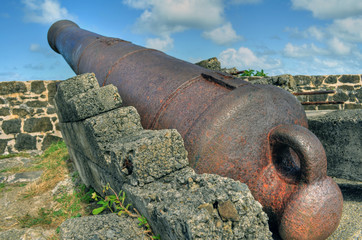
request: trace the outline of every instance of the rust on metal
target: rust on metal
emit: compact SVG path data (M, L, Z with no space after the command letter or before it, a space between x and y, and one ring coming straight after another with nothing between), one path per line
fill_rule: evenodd
M73 22L63 20L53 24L48 33L48 40L51 47L63 56L76 74L94 72L100 84L112 84L117 87L124 104L134 106L138 111L144 128L153 129L176 128L183 137L190 164L198 173L213 173L238 180L247 184L253 195L262 205L269 218L273 231L278 232L283 239L325 239L338 227L342 210L342 195L340 190L331 178L326 175L326 157L323 147L316 136L307 129L307 119L302 106L293 95L277 87L266 85L254 85L246 81L219 72L215 72L169 56L159 51L151 51L126 41L109 38L81 29Z
M300 92L296 92L292 94L297 96L300 95L315 95L324 94L328 94L335 93L335 91L333 90L327 90L325 91L314 91Z

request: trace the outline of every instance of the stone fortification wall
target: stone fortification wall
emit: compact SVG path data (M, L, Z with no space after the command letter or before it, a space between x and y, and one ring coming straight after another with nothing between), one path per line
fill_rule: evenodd
M52 142L61 140L61 133L58 126L58 119L54 107L53 100L56 90L56 81L29 81L25 82L13 81L11 82L0 82L0 154L14 153L26 150L43 150L49 146Z
M255 201L246 185L237 181L211 174L197 174L188 165L187 153L183 144L183 140L178 132L170 129L160 130L144 130L140 123L140 118L135 108L131 107L120 107L122 102L117 90L112 84L100 88L93 74L83 74L65 81L59 84L55 100L63 136L69 152L84 183L91 186L101 194L104 186L108 183L118 192L122 189L126 194L126 198L141 214L145 216L156 234L160 234L162 239L271 239L271 234L268 227L267 217L259 203ZM61 238L71 239L79 235L79 229L73 226L75 220L67 220L60 228ZM93 238L97 233L92 233Z
M323 75L317 76L295 75L296 76L288 75L283 75L279 76L269 77L264 78L256 77L249 77L247 78L250 82L258 84L271 84L279 86L291 92L298 92L321 91L334 90L336 93L312 95L301 95L296 97L302 102L316 102L331 101L344 102L343 104L309 105L304 106L306 110L337 110L358 109L362 109L362 84L361 75Z
M217 58L214 57L197 63L196 64L209 69L228 73L256 84L269 84L278 86L291 92L298 92L319 91L334 90L336 93L301 96L296 97L302 102L340 101L344 101L344 104L334 104L304 105L306 110L334 110L357 109L362 109L362 85L361 74L351 75L319 75L315 76L301 75L295 75L293 76L288 74L277 76L268 77L252 76L241 76L241 74L235 74L240 71L235 68L228 69L222 68L220 63Z

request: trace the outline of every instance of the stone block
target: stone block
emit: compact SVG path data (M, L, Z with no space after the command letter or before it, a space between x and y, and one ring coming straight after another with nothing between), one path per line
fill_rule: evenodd
M44 150L48 148L52 143L54 143L58 142L62 140L62 138L60 138L60 137L49 134L47 134L44 138L42 144L42 148L40 149Z
M320 105L318 106L318 110L339 110L340 108L340 104L323 104L325 105Z
M25 120L24 127L24 132L32 133L35 132L44 132L53 130L53 126L51 122L49 117L44 117L40 118L30 118Z
M23 93L27 91L26 85L22 82L10 81L8 82L0 82L0 95L6 95L16 93Z
M346 101L350 98L349 97L346 93L342 92L338 92L333 96L333 100L336 101Z
M353 91L354 90L354 86L348 85L341 85L343 86L338 86L337 88L337 92L339 90L349 91Z
M329 84L336 84L338 79L339 75L331 75L327 77L324 81L324 83Z
M26 109L20 108L13 108L13 109L12 111L14 115L18 115L19 117L23 118L28 115L30 114Z
M5 151L8 141L7 139L0 139L0 154L3 154Z
M47 113L48 114L52 114L56 113L56 109L53 107L48 107L47 110L46 114Z
M4 107L5 108L0 108L0 116L6 116L10 115L10 108Z
M360 75L342 75L340 79L339 78L339 82L344 83L360 83Z
M314 83L314 86L318 88L319 87L322 85L323 81L325 78L325 76L315 76L315 79L313 83Z
M30 101L26 102L26 104L28 107L39 108L43 108L47 106L48 104L48 102L46 101L40 101L36 100L34 101Z
M133 204L148 220L153 230L156 234L160 234L161 238L165 240L172 239L272 239L268 224L268 217L262 210L262 206L253 198L247 186L244 184L234 180L211 174L195 174L191 168L187 167L179 171L174 172L167 178L152 182L141 187L137 187L126 184L122 187L126 193L126 198L130 200Z
M328 166L328 174L331 176L353 180L362 181L362 174L361 176L362 168L362 109L358 110L348 110L334 111L323 115L317 116L309 117L309 128L321 141L326 151Z
M356 90L356 94L355 95L357 99L358 99L361 104L362 102L362 88L360 88Z
M30 134L19 133L16 138L15 147L15 149L19 151L28 150L35 150L36 148L36 137L34 136L28 135Z
M123 214L121 218L115 214L108 214L106 215L102 215L90 216L79 218L75 218L69 219L65 221L60 225L59 229L60 239L96 239L131 240L145 240L149 239L144 234L142 228L138 226L139 221L135 218L128 217Z
M300 86L309 85L311 82L312 77L311 76L301 75L296 75L295 77L294 75L294 79L295 81L297 86Z
M79 94L84 93L94 88L99 88L99 85L95 76L93 73L87 73L79 75L78 75L61 82L57 87L57 91L55 95L56 99L63 99L63 101L66 101L75 96Z
M111 110L119 107L123 104L119 95L117 88L112 85L107 85L107 86L90 90L88 92L79 94L69 99L64 103L66 108L64 108L60 111L59 118L61 122L73 122L82 120ZM57 104L59 102L57 99Z
M48 100L49 104L54 105L54 97L56 93L56 87L57 83L56 82L52 82L47 85L48 95Z
M31 84L31 92L38 94L40 94L46 90L44 83L44 81L32 81Z
M353 109L362 109L362 104L345 104L344 107L344 109L348 110Z
M116 167L118 168L115 174L120 175L125 174L129 180L133 185L137 184L141 185L152 182L163 177L188 165L187 152L184 147L183 140L179 133L175 130L171 130L159 130L155 131L145 130L139 132L128 137L121 138L116 142L110 144L104 148L112 152L111 161L117 163Z
M19 119L10 119L12 120L7 120L3 121L2 126L3 131L7 134L13 134L20 133L21 124L21 120Z

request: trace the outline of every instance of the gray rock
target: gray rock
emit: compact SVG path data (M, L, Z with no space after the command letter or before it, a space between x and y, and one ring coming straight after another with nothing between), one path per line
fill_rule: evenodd
M360 75L342 75L342 76L339 80L339 82L344 83L360 83L360 79L361 79Z
M36 148L36 137L28 134L19 133L16 138L16 142L14 147L19 151L28 150L35 150Z
M60 239L64 239L81 240L85 239L102 240L112 240L110 239L119 240L145 240L147 239L143 232L144 230L138 226L138 220L125 216L119 217L115 214L110 214L106 215L100 215L69 219L64 222L60 225Z
M0 108L0 116L6 116L10 115L10 108L4 107L6 108Z
M67 101L67 107L63 111L59 117L62 122L70 122L79 121L119 107L122 105L122 102L116 87L112 85L107 85L107 86L90 90L88 92L76 95Z
M47 106L48 104L48 102L46 101L42 101L37 100L33 101L30 101L26 102L26 104L28 107L37 108L43 108Z
M42 144L42 148L40 149L44 150L48 148L52 143L54 143L58 142L62 140L62 138L60 138L60 137L49 134L47 134L44 138Z
M51 122L49 117L44 117L40 118L30 118L26 120L25 119L24 128L24 132L30 132L28 133L39 132L44 132L53 130L53 126Z
M3 154L6 148L8 141L7 139L0 139L0 154Z
M219 61L216 57L214 57L212 58L198 62L199 63L195 63L195 64L208 69L219 71L221 70L221 65Z
M362 109L353 110L335 111L323 115L311 116L308 118L310 130L319 138L325 148L328 162L328 175L346 179L362 181Z
M46 90L44 85L44 81L32 81L31 84L31 92L38 94L39 94L45 91Z
M34 171L32 172L27 172L17 173L9 176L5 178L5 182L10 183L28 182L32 182L38 180L41 176L43 172L44 171Z
M20 119L13 119L9 120L3 121L2 126L2 128L6 134L13 134L20 133L21 121Z
M8 82L0 82L0 95L6 95L14 93L23 93L27 91L25 84L22 82L10 81Z
M324 82L328 84L333 84L337 83L337 78L338 80L339 75L331 75L327 77Z
M18 115L19 117L23 118L28 115L30 114L26 109L20 108L14 108L12 111L14 115Z
M262 206L255 201L246 185L234 180L211 174L195 174L191 168L188 167L175 172L164 178L141 187L136 187L126 184L122 187L126 191L126 196L134 205L149 221L153 230L156 234L160 234L162 239L267 239L271 239L271 234L268 225L268 218L262 210Z

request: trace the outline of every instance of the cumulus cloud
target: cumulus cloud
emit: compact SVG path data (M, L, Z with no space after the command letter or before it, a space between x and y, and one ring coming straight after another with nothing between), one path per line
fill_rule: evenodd
M323 55L327 54L327 51L324 49L318 47L313 44L304 44L300 46L293 45L292 43L287 43L283 51L285 56L295 58L300 58L313 56L318 55Z
M217 44L222 45L226 45L236 41L244 39L241 36L237 35L230 22L227 23L221 26L210 31L207 31L203 32L202 36L207 39L211 40Z
M328 41L328 45L330 46L331 50L332 51L338 55L346 55L350 53L351 51L351 46L343 42L339 39L336 37L334 37L334 38Z
M281 65L281 61L277 59L270 59L265 56L257 56L254 52L249 49L244 47L240 47L239 49L230 48L225 50L226 51L221 52L218 58L222 65L226 67L235 67L239 69L249 69L247 68L256 69L270 69L278 67Z
M171 37L167 36L166 36L162 38L148 38L146 41L146 47L151 48L153 48L162 51L166 51L173 48L173 40Z
M43 24L47 24L52 23L57 20L64 19L74 19L74 17L70 14L69 14L67 9L63 7L62 8L57 0L22 0L22 2L25 6L25 20L29 22L39 23Z
M342 39L349 41L358 42L362 42L362 16L360 17L350 17L343 19L338 19L333 22L328 28L328 30L332 35L336 35L340 37Z
M43 47L38 44L34 43L32 43L31 45L30 43L29 50L34 53L38 53L43 55L47 57L53 57L55 56L53 52L47 47Z
M342 18L352 16L360 15L362 12L362 1L360 0L302 0L292 0L292 7L295 9L300 9L312 11L313 15L318 18L324 19L333 18L331 19L338 18Z
M151 0L147 1L143 0L124 0L123 3L131 7L144 10L140 17L137 19L136 27L138 31L151 33L160 36L170 35L171 33L183 31L190 28L205 29L214 27L223 23L224 19L222 15L224 10L222 0Z

